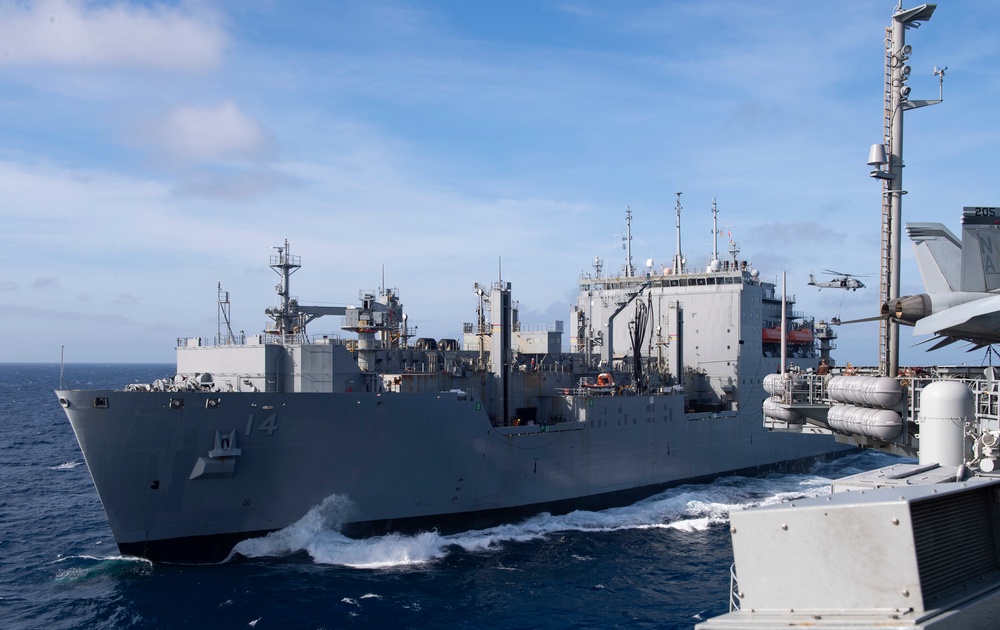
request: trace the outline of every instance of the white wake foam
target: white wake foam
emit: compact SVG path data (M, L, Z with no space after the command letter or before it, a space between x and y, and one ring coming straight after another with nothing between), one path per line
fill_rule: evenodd
M106 576L131 575L150 575L153 570L153 564L149 559L126 556L119 556L99 557L88 555L74 555L61 557L55 560L54 564L67 565L56 572L55 578L57 582L79 582Z
M71 462L67 462L54 466L47 467L50 470L70 470L75 468L79 466L84 462L81 461L75 461Z
M349 505L343 497L330 497L295 524L265 537L240 542L233 552L249 557L281 557L305 551L316 563L368 569L403 567L427 564L445 557L456 548L469 552L489 552L506 543L540 539L556 532L574 531L598 533L634 529L673 529L681 531L699 531L727 522L730 512L828 493L831 479L886 464L865 455L846 457L843 464L818 467L818 474L774 474L760 478L725 477L708 484L679 486L629 506L596 512L578 511L558 516L543 513L518 523L448 535L431 532L409 535L392 534L352 540L338 532Z

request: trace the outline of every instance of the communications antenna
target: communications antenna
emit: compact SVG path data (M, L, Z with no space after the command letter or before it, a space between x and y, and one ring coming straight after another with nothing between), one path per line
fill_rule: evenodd
M681 247L681 212L682 208L680 199L683 192L676 192L676 203L675 207L676 213L676 229L677 249L674 261L673 273L676 275L681 273L683 269L683 259Z
M936 4L924 4L912 9L903 9L901 0L892 19L892 24L886 29L884 79L883 138L881 144L872 145L867 163L875 169L869 175L880 181L882 186L882 219L880 265L880 306L900 297L900 276L902 217L902 196L907 193L903 188L903 130L904 112L940 103L943 99L921 100L909 98L911 88L906 84L912 71L908 62L912 53L912 47L904 42L907 29L914 29L932 18ZM879 367L882 374L892 377L898 376L899 360L899 323L888 319L881 319L879 323ZM934 75L939 77L939 96L943 96L943 81L945 69L934 68Z
M224 339L226 345L230 345L233 341L234 336L231 327L231 304L228 291L223 291L221 287L221 282L217 283L218 295L217 335L220 344ZM222 337L222 323L225 322L226 332L226 336Z

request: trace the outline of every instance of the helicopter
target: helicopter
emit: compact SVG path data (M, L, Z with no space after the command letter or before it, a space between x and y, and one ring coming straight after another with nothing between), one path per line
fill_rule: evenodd
M809 276L810 280L807 285L815 286L821 290L823 288L834 288L850 290L854 291L858 289L865 288L866 285L856 278L863 277L855 274L849 274L826 269L824 272L834 276L831 280L823 282L817 282L812 273Z

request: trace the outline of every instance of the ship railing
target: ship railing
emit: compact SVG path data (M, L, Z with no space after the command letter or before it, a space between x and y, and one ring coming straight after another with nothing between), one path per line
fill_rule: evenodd
M525 324L518 322L515 326L515 330L519 332L529 333L552 332L564 332L564 325L563 321L558 320L553 324ZM468 332L472 332L470 329Z
M640 394L631 383L622 384L615 382L608 384L597 384L595 377L581 377L575 387L567 388L555 388L558 395L586 397L618 395L633 396ZM674 385L672 386L652 387L642 393L642 395L685 395L685 390L682 386Z
M214 344L217 346L241 346L246 344L246 336L242 331L238 334L230 333L215 337Z
M261 337L264 344L276 344L285 346L317 344L328 345L346 345L346 341L342 339L337 335L321 334L309 335L301 333L278 334L272 333L267 333Z
M975 469L987 459L1000 433L1000 368L963 366L947 367L902 368L896 379L899 383L901 396L896 398L893 391L880 381L884 378L876 369L858 369L859 376L843 374L844 378L879 377L866 382L858 380L857 388L846 382L836 400L831 400L824 376L809 374L796 376L780 395L780 402L785 409L772 409L777 418L765 414L765 426L782 430L795 430L804 423L813 424L821 430L848 436L856 445L879 448L898 455L916 458L920 449L919 439L922 422L921 404L924 391L934 383L953 381L968 387L972 400L972 416L964 419L965 436L976 444L975 448L966 450L966 466ZM868 424L873 417L864 418L866 409L887 409L898 413L903 426L891 437L884 437L878 429ZM850 420L837 426L825 422L822 406L832 411L835 407L843 408ZM783 411L797 412L803 417L800 421L784 419ZM860 407L863 411L858 416L850 407ZM817 388L815 383L825 383Z
M579 385L571 388L557 388L556 392L561 395L582 397L603 396L609 396L614 394L616 388L612 386L587 386Z
M981 428L986 425L994 429L1000 428L1000 381L988 373L980 378L971 378L964 376L945 377L946 380L956 380L968 386L973 395L975 416ZM934 382L942 378L901 376L900 380L906 386L907 402L910 418L918 418L920 413L920 402L923 389Z
M308 335L297 333L281 335L282 334L269 333L249 335L242 332L236 334L225 334L220 336L206 337L182 337L176 339L176 348L207 347L257 346L267 344L290 345L308 344L331 345L347 345L348 341L343 339L338 335L322 334Z
M830 402L827 391L828 375L804 374L788 374L785 389L779 397L782 404L801 404L822 405Z
M978 368L953 372L927 371L903 369L897 379L902 386L903 398L897 406L907 420L919 418L921 393L929 384L943 379L958 381L968 386L973 395L976 415L979 420L988 422L992 426L1000 428L1000 373L991 368ZM831 376L847 376L844 370L838 370L838 374L822 375L809 373L792 375L789 386L779 397L784 405L831 405L836 403L829 396L827 385ZM877 370L859 369L856 374L864 376L878 376Z
M156 380L151 384L135 383L126 386L125 391L213 392L234 392L261 391L255 383L263 387L268 375L264 373L256 373L242 372L238 373L204 372L191 372L189 373L176 373L172 376Z
M552 361L546 360L550 355L534 355L540 356L540 360L530 359L523 363L517 363L513 368L520 372L566 373L572 371L572 368L564 362L554 360Z
M736 571L736 567L735 562L730 565L730 592L729 611L730 613L739 611L741 603L740 595Z
M187 337L177 338L176 347L181 348L206 347L234 347L252 345L260 345L261 335L249 335L241 334L226 335L210 337Z

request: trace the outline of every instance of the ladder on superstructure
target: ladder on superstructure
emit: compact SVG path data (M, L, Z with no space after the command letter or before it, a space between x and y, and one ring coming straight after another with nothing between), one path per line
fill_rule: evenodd
M879 309L883 300L889 300L889 283L891 276L891 234L901 226L891 226L891 196L890 192L891 180L882 179L882 202L880 272ZM894 155L892 144L892 34L892 26L886 28L885 47L884 107L883 120L883 143L888 156ZM884 317L879 319L879 371L883 374L887 374L889 351L889 335L890 319Z

